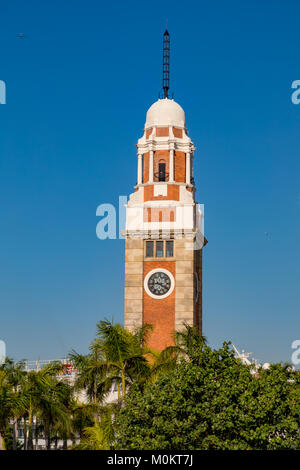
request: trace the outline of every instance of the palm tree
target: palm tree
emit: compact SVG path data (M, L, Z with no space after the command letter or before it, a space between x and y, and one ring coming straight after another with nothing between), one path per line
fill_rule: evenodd
M86 355L82 355L73 350L69 357L72 362L74 367L77 371L77 377L75 383L75 391L84 391L93 409L94 417L94 421L97 422L98 418L98 405L103 401L111 386L111 382L107 372L107 363L100 346L93 342L90 347L90 353Z
M115 324L105 319L97 324L97 333L98 339L93 343L98 345L103 352L106 361L108 374L111 380L116 382L118 387L118 399L126 397L126 391L132 384L134 380L141 381L150 375L150 366L146 356L153 353L147 346L147 342L149 334L152 328L150 325L145 325L132 333L126 330L119 324Z
M23 369L24 365L23 362L15 363L10 358L6 358L4 362L0 367L0 377L1 375L0 385L0 449L5 447L3 436L8 425L11 419L13 420L13 450L17 450L17 422L24 412L26 406L26 402L23 395L22 390L25 374Z
M68 383L60 379L55 385L54 394L60 410L59 416L53 420L52 431L55 436L55 448L57 448L58 437L63 440L63 448L66 449L67 445L68 436L71 436L73 431L72 414L72 410L74 402L74 390L72 386Z
M72 420L73 430L72 435L73 439L73 443L75 446L75 438L77 434L80 440L82 439L84 429L88 427L92 427L94 423L94 415L95 409L93 404L89 403L82 403L78 401L74 401L71 411L72 415Z
M13 433L12 437L13 439L13 450L17 450L17 424L18 420L24 411L24 402L22 394L22 384L24 380L24 363L22 362L14 363L12 359L6 358L4 362L1 366L1 370L5 372L7 386L10 387L10 400L9 404L10 410L10 417L13 421L13 425L12 429Z
M75 427L79 430L80 444L73 448L98 449L110 449L113 444L114 437L114 419L121 406L128 391L134 382L142 385L150 375L151 371L150 362L146 359L154 354L147 346L148 337L153 328L149 325L145 325L132 333L126 330L119 324L104 320L97 323L97 337L90 345L90 354L82 355L73 350L69 356L78 374L74 389L84 391L89 401L88 405L79 404L73 411L73 421L78 422ZM115 382L117 384L118 392L118 403L105 404L105 399ZM94 418L92 426L82 426L82 422L92 410Z
M200 351L202 351L203 347L206 345L207 341L206 337L202 335L197 328L186 323L184 323L184 329L180 331L175 331L175 343L174 352L177 350L178 355L182 354L186 356L191 360L193 359L195 352L196 354Z
M71 392L69 389L70 385L67 384L58 380L52 374L47 382L47 386L43 388L42 392L39 398L37 416L43 422L46 442L46 447L49 451L51 447L51 436L54 430L60 430L61 433L65 435L71 432L71 417L69 403Z
M110 450L110 445L106 442L102 425L98 421L92 425L94 426L84 428L83 433L83 437L78 445L74 446L73 449L80 450Z
M114 421L115 416L119 410L119 405L115 403L111 403L106 405L99 408L99 421L95 423L91 426L84 428L80 441L80 443L74 446L73 449L80 450L110 450L113 446L115 438Z
M9 383L8 379L8 375L7 371L2 367L0 370L0 450L5 450L5 443L4 438L11 414L12 389Z
M90 353L87 355L82 355L73 350L69 356L75 368L78 372L78 376L75 385L77 390L85 390L90 403L93 403L95 407L95 414L97 414L97 408L104 400L106 396L111 389L113 382L117 383L118 389L118 398L120 399L125 397L128 386L138 379L142 380L146 376L150 374L150 368L146 355L152 354L151 350L147 348L147 339L151 329L150 325L146 325L132 333L126 330L119 324L114 324L107 320L97 323L97 338L90 344Z
M23 414L26 408L26 401L23 393L23 389L25 381L26 373L24 370L24 362L22 361L16 363L11 360L7 358L4 364L5 369L6 368L8 376L8 381L12 388L12 401L11 405L13 425L13 450L17 450L17 435L18 421Z
M199 362L201 357L201 353L207 342L206 337L200 334L199 330L194 326L184 323L184 330L174 332L174 345L166 347L165 349L158 354L155 362L151 370L151 376L150 381L155 381L160 374L165 373L174 369L180 357L193 362L195 361Z
M57 378L57 374L63 370L63 364L56 362L43 367L38 371L30 371L26 373L24 382L22 388L22 394L25 405L23 416L24 420L24 449L33 449L33 423L35 418L37 429L37 417L43 422L46 436L47 446L50 449L50 427L52 423L51 419L53 415L61 416L62 421L67 419L65 410L62 401L63 390L59 380Z

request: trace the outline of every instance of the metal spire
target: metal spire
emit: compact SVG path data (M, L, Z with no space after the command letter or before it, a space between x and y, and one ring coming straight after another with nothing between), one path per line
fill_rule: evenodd
M163 36L163 82L164 98L168 98L169 85L170 69L170 36L168 30L166 29Z

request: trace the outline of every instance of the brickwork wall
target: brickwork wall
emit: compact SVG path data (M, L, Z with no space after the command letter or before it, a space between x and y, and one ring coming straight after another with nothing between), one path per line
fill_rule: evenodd
M155 299L151 297L144 291L144 311L143 320L145 324L149 323L153 325L154 329L149 341L149 346L157 350L161 350L169 345L174 344L173 337L175 326L175 292L176 288L175 265L175 261L165 261L161 260L155 261L144 261L144 278L152 269L161 268L166 269L172 273L175 279L175 289L169 296L163 299Z
M125 328L133 331L135 327L141 326L146 323L152 324L154 328L150 338L149 346L157 350L162 350L167 346L173 344L173 335L175 330L182 330L184 322L197 326L202 334L202 250L194 251L192 239L174 239L174 261L164 259L150 260L144 259L144 239L126 239L125 274ZM175 280L175 287L173 292L167 297L163 299L155 299L148 295L144 288L144 278L152 269L163 268L171 272ZM195 271L198 276L198 299L195 303Z
M167 127L160 127L156 128L156 136L159 137L165 137L169 136L169 128Z
M149 181L149 152L148 152L143 155L143 183L145 183Z
M155 196L154 195L154 187L153 185L145 186L144 189L144 201L161 200L170 200L179 201L180 195L179 186L168 184L167 187L167 196L161 196L163 195Z
M175 138L181 138L183 137L183 133L182 129L177 128L173 127L173 133Z
M186 180L186 160L185 153L180 151L175 151L174 160L174 174L175 178L174 178L176 182L185 182Z

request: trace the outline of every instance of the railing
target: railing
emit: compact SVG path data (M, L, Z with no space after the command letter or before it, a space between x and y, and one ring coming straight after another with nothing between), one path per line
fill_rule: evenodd
M157 172L155 173L154 174L154 181L157 182L167 182L169 179L169 173L164 172L164 173Z
M24 361L24 370L28 372L33 370L38 371L44 366L52 363L59 362L60 362L65 365L70 365L71 361L70 360L66 358L61 358L63 359L49 360L44 360L28 361Z

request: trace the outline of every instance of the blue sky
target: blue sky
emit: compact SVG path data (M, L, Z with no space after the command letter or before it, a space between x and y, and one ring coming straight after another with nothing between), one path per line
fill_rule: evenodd
M171 88L186 114L189 133L197 148L194 169L198 202L205 204L205 234L209 241L204 254L204 332L213 348L228 339L253 354L260 361L290 361L292 341L300 338L299 253L300 222L299 145L300 106L291 103L291 82L300 78L299 41L300 3L295 1L170 1L145 3L136 1L26 1L12 1L1 4L1 47L0 78L7 84L7 105L0 105L0 307L1 321L0 338L6 341L8 355L18 359L54 359L65 355L73 348L84 353L95 333L96 322L106 317L123 321L124 240L99 241L96 237L96 207L102 203L117 204L119 195L128 195L136 182L136 141L141 136L147 109L157 98L161 84L162 36L167 20L171 38ZM27 36L19 40L17 33Z

